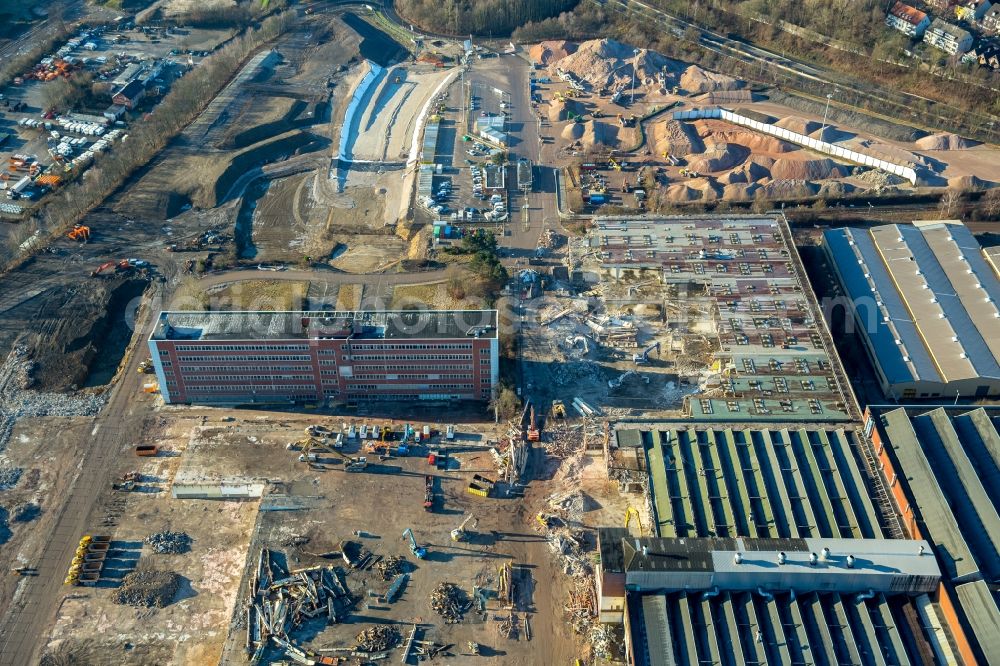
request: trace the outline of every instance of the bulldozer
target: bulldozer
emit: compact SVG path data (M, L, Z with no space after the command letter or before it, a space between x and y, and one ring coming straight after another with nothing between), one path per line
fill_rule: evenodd
M553 419L566 419L566 411L565 406L562 400L553 400L551 407L551 415Z

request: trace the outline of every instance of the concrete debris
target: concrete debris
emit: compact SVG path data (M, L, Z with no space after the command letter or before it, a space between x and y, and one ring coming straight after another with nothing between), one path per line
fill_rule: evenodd
M405 558L396 556L389 556L378 561L374 568L381 576L383 580L388 581L393 579L400 574L404 572L406 562Z
M432 609L444 618L448 624L461 622L463 614L470 604L464 592L453 583L442 582L435 589L431 597L431 603Z
M0 451L5 448L17 419L21 418L47 416L89 416L97 414L106 402L106 395L82 392L72 394L45 393L28 389L32 384L31 373L35 364L29 358L28 348L22 344L16 344L0 368Z
M395 628L389 625L375 625L364 630L356 636L357 650L367 652L377 652L387 650L396 646L400 639L400 634Z
M15 506L11 512L11 517L14 522L29 522L38 517L41 513L41 508L37 503L31 502L26 502Z
M589 632L589 638L593 656L598 660L602 661L611 659L612 655L612 646L617 642L612 629L609 625L594 623Z
M14 488L21 478L23 471L21 468L14 466L7 458L0 458L0 490L8 490Z
M325 616L328 623L339 623L356 601L341 580L333 566L317 567L288 571L272 560L270 550L263 548L251 576L250 597L244 604L247 630L246 649L253 663L258 663L269 640L290 655L298 655L305 659L312 658L311 653L290 643L289 633L310 619Z
M190 551L192 540L190 536L183 532L177 532L165 531L152 534L143 541L152 547L154 552L160 554L181 554Z
M513 609L508 616L497 616L499 633L509 639L515 639L520 625L519 618L515 615Z
M180 577L177 573L168 571L147 571L132 571L123 577L122 584L114 591L113 600L116 604L128 605L143 608L162 608L172 602L180 586Z

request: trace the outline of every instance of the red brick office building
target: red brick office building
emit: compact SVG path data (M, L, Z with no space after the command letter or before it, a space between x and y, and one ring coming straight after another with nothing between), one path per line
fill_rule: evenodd
M471 311L291 312L162 312L148 343L162 395L166 403L237 404L326 401L340 403L386 400L469 400L488 401L498 380L497 310Z

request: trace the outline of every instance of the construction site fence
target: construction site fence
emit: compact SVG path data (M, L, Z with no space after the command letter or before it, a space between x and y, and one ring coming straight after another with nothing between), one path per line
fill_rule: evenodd
M891 162L866 154L823 141L770 124L764 123L719 107L676 111L673 115L673 120L720 119L752 129L802 146L810 149L861 165L879 169L901 177L915 185L918 178L915 171L911 166Z

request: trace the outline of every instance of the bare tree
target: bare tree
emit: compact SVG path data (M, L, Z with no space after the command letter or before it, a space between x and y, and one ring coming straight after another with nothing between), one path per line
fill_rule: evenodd
M983 211L989 219L996 219L1000 213L1000 186L991 189L984 194L981 203Z
M961 202L963 194L961 191L953 189L947 189L939 201L938 212L943 219L953 219Z

